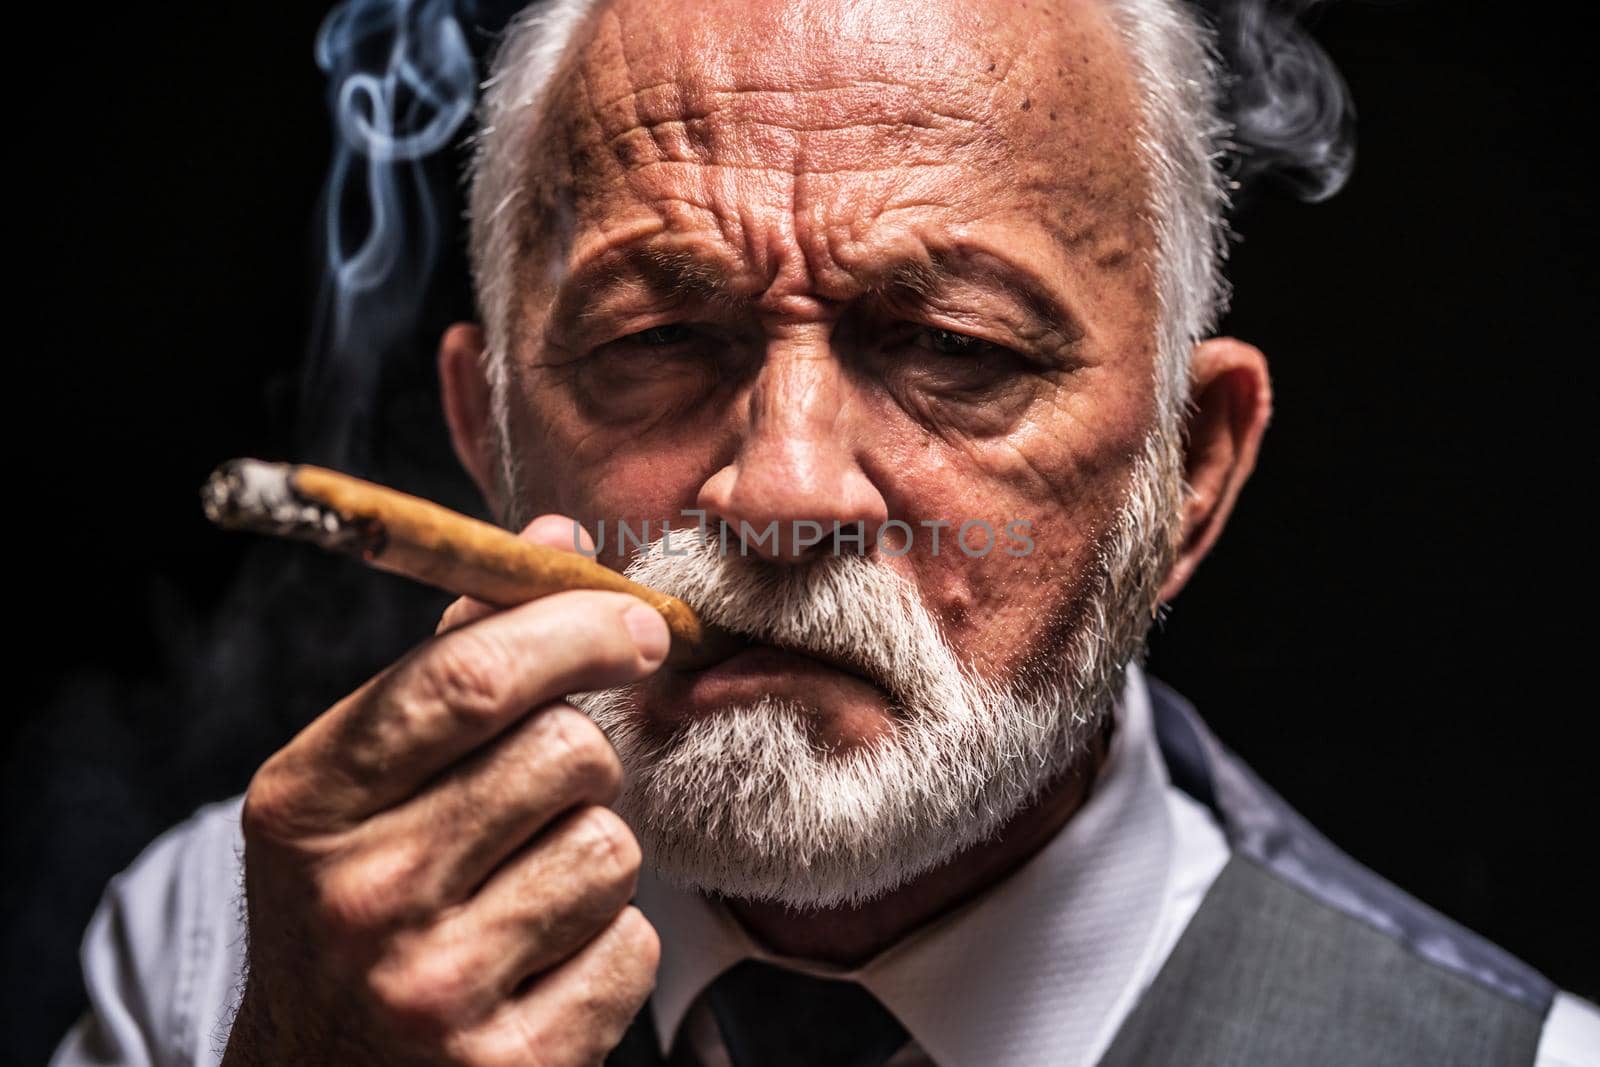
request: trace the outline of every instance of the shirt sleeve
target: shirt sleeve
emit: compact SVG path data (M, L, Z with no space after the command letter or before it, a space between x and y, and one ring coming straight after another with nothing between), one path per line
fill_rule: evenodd
M57 1048L50 1067L215 1067L220 1061L243 966L243 928L238 906L240 877L239 801L210 806L162 836L108 886L86 932L80 955L89 1008Z
M1593 1004L1567 993L1557 993L1543 1029L1534 1067L1600 1067L1600 1011Z

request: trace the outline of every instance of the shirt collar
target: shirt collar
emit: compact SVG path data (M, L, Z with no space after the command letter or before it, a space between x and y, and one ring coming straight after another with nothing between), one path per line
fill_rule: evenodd
M1156 946L1156 930L1170 874L1174 835L1165 798L1167 780L1155 740L1148 691L1141 670L1130 665L1107 757L1087 802L1049 843L1017 871L959 909L918 930L860 967L846 971L780 958L757 946L725 908L693 893L672 888L647 871L642 873L635 901L660 934L663 952L650 1009L665 1056L694 1000L725 969L746 958L766 959L813 973L858 979L901 1021L916 1042L942 1067L980 1067L1000 1061L1022 1067L1096 1062L1139 992L1140 979Z

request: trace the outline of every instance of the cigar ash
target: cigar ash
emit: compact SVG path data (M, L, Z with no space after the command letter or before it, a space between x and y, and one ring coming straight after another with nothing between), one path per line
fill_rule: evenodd
M382 523L372 518L346 516L324 503L305 496L294 489L292 465L244 459L232 461L216 469L201 491L206 518L220 526L306 541L331 551L372 559L382 552L386 539Z

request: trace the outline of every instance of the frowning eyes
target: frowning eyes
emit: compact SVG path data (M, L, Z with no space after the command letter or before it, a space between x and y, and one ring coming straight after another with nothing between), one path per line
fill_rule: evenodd
M699 404L725 383L728 362L737 348L716 328L693 322L669 322L623 334L589 349L585 355L567 365L565 371L575 385L580 402L596 419L617 422L670 418Z
M892 398L899 406L949 421L957 409L981 408L989 421L1004 420L1033 395L1049 372L1047 362L1035 353L928 321L862 310L804 342L831 352L845 374L858 385ZM593 348L567 368L586 405L596 417L609 421L672 418L699 408L714 396L730 395L753 379L775 352L771 336L744 323L690 320L664 322L623 333Z
M1012 351L1002 346L973 336L935 327L919 327L913 337L913 344L934 354L942 356L971 358L1010 355Z
M650 328L627 336L620 339L623 343L630 342L649 347L663 347L683 343L693 336L693 329L684 323L671 323Z
M1014 355L1011 349L975 336L937 327L922 326L912 323L898 324L896 332L908 341L910 346L922 349L933 355L956 358L972 358ZM697 337L697 331L692 325L684 323L668 323L619 337L613 344L638 346L646 348L664 348L689 342Z
M1014 348L967 333L916 321L869 320L843 323L829 340L836 356L845 364L859 368L873 367L877 373L921 375L954 387L971 387L1038 369L1035 363ZM707 361L719 365L721 374L737 374L737 367L753 367L761 362L766 343L759 335L746 336L699 322L668 322L623 335L599 347L594 354L612 366L612 372L626 375L680 373L685 361Z
M981 394L1039 373L1042 368L1039 363L1015 349L980 337L933 325L905 322L896 325L876 348L879 373L912 386L953 396L961 394Z

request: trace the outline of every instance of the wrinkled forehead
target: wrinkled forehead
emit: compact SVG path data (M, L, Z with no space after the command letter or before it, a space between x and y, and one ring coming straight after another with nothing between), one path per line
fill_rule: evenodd
M582 227L616 227L631 202L659 215L664 201L737 214L739 201L754 206L806 201L816 212L876 213L935 200L969 218L1014 212L1048 223L1068 242L1088 229L1140 227L1146 182L1136 147L1138 95L1123 45L1100 0L957 0L853 2L840 0L612 0L589 21L570 50L544 112L544 136L534 139L546 182L561 188L565 216Z

